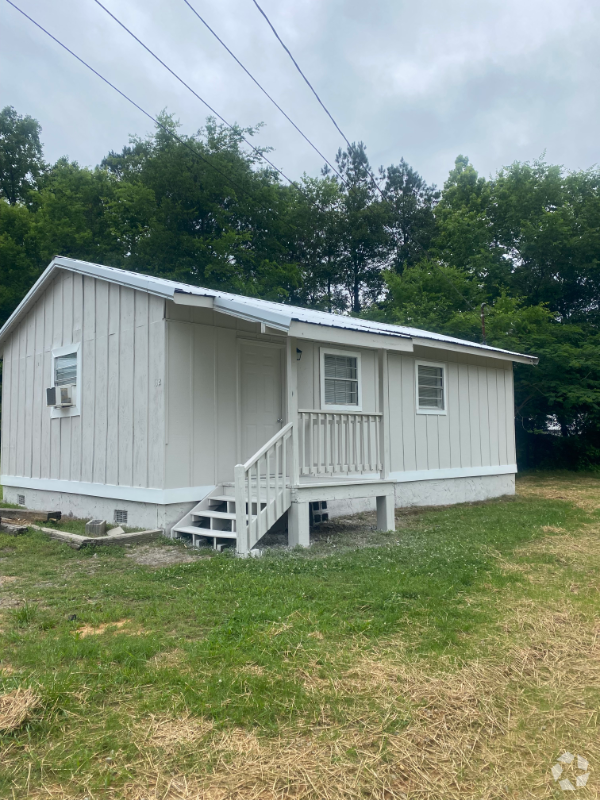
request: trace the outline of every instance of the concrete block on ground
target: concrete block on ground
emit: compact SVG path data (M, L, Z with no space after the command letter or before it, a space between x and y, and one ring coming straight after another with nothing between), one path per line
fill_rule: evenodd
M91 537L98 536L102 536L106 535L106 520L97 519L93 519L86 522L85 529L86 535Z

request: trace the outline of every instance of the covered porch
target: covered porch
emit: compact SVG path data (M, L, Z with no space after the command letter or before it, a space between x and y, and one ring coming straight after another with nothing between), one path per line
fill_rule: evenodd
M284 513L288 511L288 538L290 546L309 546L310 502L375 497L377 509L377 527L381 530L394 530L394 483L389 479L390 463L389 440L389 404L387 386L387 349L370 348L376 361L377 391L373 392L379 403L376 410L329 410L323 401L324 408L299 408L298 366L301 350L295 337L288 337L286 342L284 387L285 423L250 459L235 466L234 488L236 504L237 549L240 554L247 554ZM324 399L325 391L323 385L319 393Z

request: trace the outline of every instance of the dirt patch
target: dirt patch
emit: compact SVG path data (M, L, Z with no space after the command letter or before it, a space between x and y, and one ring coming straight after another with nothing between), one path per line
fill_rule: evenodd
M85 625L72 632L79 635L81 639L92 635L100 635L113 628L120 629L131 623L131 620L125 619L114 622L103 623L97 626Z
M198 555L180 546L153 544L135 546L124 555L139 565L155 567L162 567L176 564L189 563L208 556L204 555Z
M13 609L18 607L23 604L18 598L12 595L4 595L0 597L0 609Z
M0 588L2 588L6 585L15 582L19 579L15 576L6 576L0 575Z
M0 731L6 732L17 728L29 717L31 712L41 704L41 699L31 688L26 689L17 689L8 694L0 695Z
M162 652L157 654L148 661L149 665L155 668L160 669L178 668L179 670L185 669L182 665L186 656L185 652L179 649L175 649L175 650Z

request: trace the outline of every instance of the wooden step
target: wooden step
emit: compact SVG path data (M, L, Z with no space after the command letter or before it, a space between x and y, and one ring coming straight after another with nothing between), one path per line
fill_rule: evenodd
M192 513L192 518L209 518L229 520L236 520L236 514L234 513L217 511L209 509L205 510L200 510Z
M227 531L213 530L206 528L201 528L194 526L184 526L180 527L175 527L172 529L174 532L193 535L196 535L208 538L216 538L237 539L237 535L235 532Z

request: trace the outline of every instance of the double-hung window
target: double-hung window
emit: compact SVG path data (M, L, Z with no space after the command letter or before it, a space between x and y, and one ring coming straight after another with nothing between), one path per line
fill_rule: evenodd
M446 391L446 372L444 364L428 362L416 362L416 396L417 413L424 414L436 414L443 415L447 414Z
M361 411L360 354L345 351L329 350L322 349L321 355L322 408L333 410L348 410Z
M80 414L80 385L81 381L80 366L80 345L77 343L57 348L52 351L51 381L50 386L57 388L57 396L59 387L71 387L70 394L72 401L72 405L64 407L51 407L51 417L76 416Z

